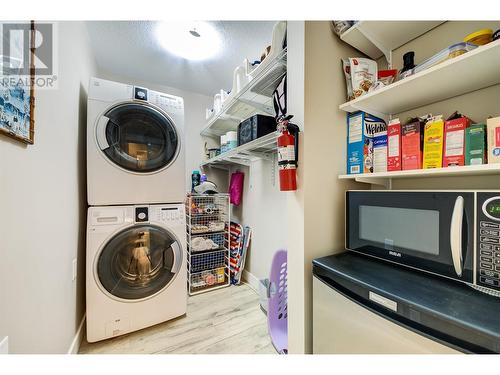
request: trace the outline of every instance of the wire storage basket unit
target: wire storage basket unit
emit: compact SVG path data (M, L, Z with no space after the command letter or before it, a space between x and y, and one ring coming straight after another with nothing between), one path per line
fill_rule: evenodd
M193 295L220 288L230 286L230 273L229 262L230 256L228 243L230 216L229 194L215 194L211 195L199 194L189 194L186 200L187 249L188 269L188 286L189 294Z

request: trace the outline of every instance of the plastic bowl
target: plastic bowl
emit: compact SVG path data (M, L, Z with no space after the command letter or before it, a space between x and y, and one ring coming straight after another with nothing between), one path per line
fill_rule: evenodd
M492 40L493 31L490 29L484 29L477 31L468 35L464 38L464 42L469 42L478 45L484 45L491 42Z

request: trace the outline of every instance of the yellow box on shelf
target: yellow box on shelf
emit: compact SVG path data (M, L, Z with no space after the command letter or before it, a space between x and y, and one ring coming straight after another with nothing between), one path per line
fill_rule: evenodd
M441 115L432 118L425 124L424 131L424 139L423 162L423 169L440 168L442 167L443 148L443 144L444 122Z

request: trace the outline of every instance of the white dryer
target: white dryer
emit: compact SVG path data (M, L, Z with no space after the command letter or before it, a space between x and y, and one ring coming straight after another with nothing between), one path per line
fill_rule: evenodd
M185 160L183 141L184 115L184 107L183 98L161 93L144 88L95 78L91 78L88 95L87 134L87 171L88 201L89 205L101 205L149 203L183 202L186 193Z
M187 271L184 206L180 204L90 207L88 208L86 272L87 340L93 342L117 336L160 323L185 314L187 307Z

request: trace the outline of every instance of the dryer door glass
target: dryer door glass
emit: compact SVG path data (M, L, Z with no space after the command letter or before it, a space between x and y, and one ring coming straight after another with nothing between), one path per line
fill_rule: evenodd
M153 172L163 169L175 160L179 146L179 138L174 125L170 118L160 111L147 104L133 103L125 103L112 108L104 115L108 120L103 131L107 143L103 148L103 152L112 162L129 171L147 173Z
M131 300L146 298L164 289L174 278L178 272L182 261L182 252L176 239L165 229L152 225L139 225L121 231L106 243L99 256L97 264L97 278L101 285L111 294L119 298Z

